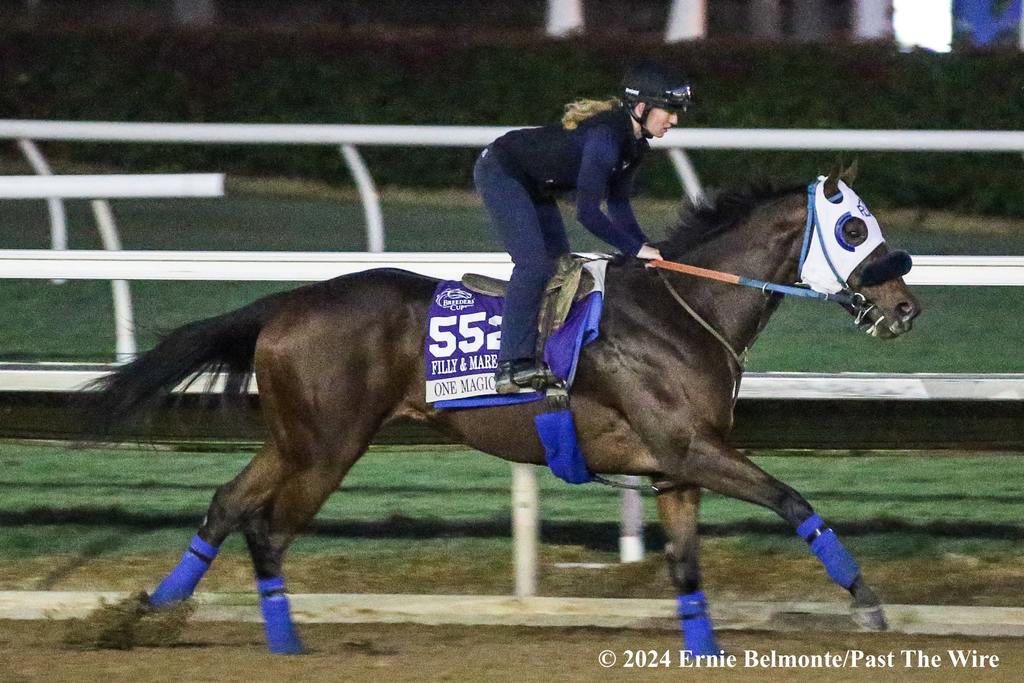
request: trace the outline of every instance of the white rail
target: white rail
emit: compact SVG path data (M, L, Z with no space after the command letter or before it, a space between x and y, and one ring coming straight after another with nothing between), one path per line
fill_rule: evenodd
M89 198L104 249L117 251L121 249L121 243L107 198L208 197L219 197L224 195L224 174L167 174L83 175L53 176L41 154L29 141L21 140L21 146L30 162L40 175L0 176L0 199L46 199L51 213L51 239L55 249L66 250L66 228L62 200L70 198ZM111 284L114 312L117 356L118 360L128 360L134 356L137 350L129 284L125 279L112 279ZM53 282L59 284L64 282L64 278L52 278Z
M63 202L60 198L52 197L46 199L51 225L51 248L61 250L67 249L67 222ZM45 158L32 140L18 139L18 145L26 159L36 174L43 176L53 176L52 170ZM54 284L62 284L62 280L55 280Z
M339 146L363 199L369 250L375 251L384 244L383 222L376 189L355 145L454 147L483 147L501 135L520 126L453 126L417 125L190 123L154 123L75 121L0 120L0 138L18 139L25 148L34 140L66 140L137 143L200 144L279 144ZM885 151L1024 152L1024 131L976 131L756 129L686 128L671 130L664 138L652 140L652 147L671 150L673 163L685 192L691 199L701 197L704 193L695 170L686 158L684 149L840 150Z
M282 144L444 146L483 147L504 133L523 126L452 126L418 125L186 123L140 123L69 121L0 120L0 138L18 139L123 142L231 144ZM986 152L1024 152L1024 131L888 130L864 130L680 128L672 130L662 139L651 141L654 148L903 151Z
M1024 373L981 374L844 372L831 374L799 372L746 372L740 391L740 399L783 400L920 400L924 399L984 401L991 400L1024 400ZM66 363L0 363L0 392L45 392L62 393L80 390L90 383L105 376L115 368L109 365ZM204 378L178 388L191 393L220 390L222 386ZM259 392L253 382L248 390L254 394Z
M0 278L48 279L56 277L79 279L258 281L317 281L374 268L399 268L437 278L458 279L468 271L507 279L513 267L508 254L493 252L341 252L337 253L216 251L204 252L169 251L31 250L0 250ZM914 266L906 280L910 285L1024 286L1024 256L913 256Z
M83 198L87 199L116 198L199 197L219 197L224 195L224 174L120 174L116 175L88 175L40 176L30 175L0 176L0 199Z

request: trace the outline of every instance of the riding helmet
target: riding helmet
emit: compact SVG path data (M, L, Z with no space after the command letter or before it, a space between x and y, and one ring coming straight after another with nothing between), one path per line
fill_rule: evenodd
M693 98L692 88L684 78L673 74L661 65L653 62L644 62L629 69L622 82L623 94L623 101L632 106L641 102L670 111L686 111Z

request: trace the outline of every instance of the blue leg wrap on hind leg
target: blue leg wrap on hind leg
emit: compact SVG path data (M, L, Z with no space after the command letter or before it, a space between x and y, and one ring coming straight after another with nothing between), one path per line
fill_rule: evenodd
M197 534L192 540L189 548L183 555L179 563L154 591L149 600L150 605L156 607L164 606L188 599L193 593L197 585L209 568L219 549L207 543Z
M260 596L260 608L264 619L265 631L268 649L275 654L300 654L305 651L303 644L296 631L290 615L289 601L285 592L285 586L283 577L274 577L266 579L257 579L257 585Z
M707 613L707 605L706 598L701 590L690 594L678 596L678 612L683 633L684 647L694 655L719 655L720 651L715 640L711 622Z
M848 589L852 586L860 572L859 566L840 541L832 529L826 527L822 519L816 514L806 520L797 528L797 532L809 545L812 552L819 558L831 579L837 584Z

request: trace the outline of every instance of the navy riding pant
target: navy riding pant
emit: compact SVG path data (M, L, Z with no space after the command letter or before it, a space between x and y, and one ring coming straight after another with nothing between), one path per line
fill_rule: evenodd
M511 256L514 264L503 315L499 361L534 357L537 340L537 320L546 283L555 272L558 257L570 251L565 228L555 199L536 201L520 182L506 172L488 148L478 158L474 170L474 182L503 244Z

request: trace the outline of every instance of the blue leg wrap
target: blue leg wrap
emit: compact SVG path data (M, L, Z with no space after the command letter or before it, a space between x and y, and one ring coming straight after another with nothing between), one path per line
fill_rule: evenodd
M711 622L707 613L707 605L706 598L701 590L690 594L678 596L678 612L683 633L684 647L694 655L719 655L720 651L715 640Z
M149 600L150 606L159 607L183 601L191 597L198 583L209 568L219 549L207 543L197 534L193 538L188 549L183 555L179 563L154 591Z
M832 529L826 527L822 519L816 514L806 520L797 528L797 532L809 545L812 552L819 558L830 578L837 584L848 589L852 586L860 572L859 566L840 541Z
M576 430L572 412L568 409L543 413L535 416L535 426L545 451L546 460L552 472L561 479L572 484L580 484L592 481L593 477L586 464L585 457L578 444Z
M260 607L264 620L266 640L269 651L275 654L300 654L304 652L304 646L296 631L290 615L289 601L285 592L285 586L283 577L273 577L266 579L257 579L257 585L260 596Z

